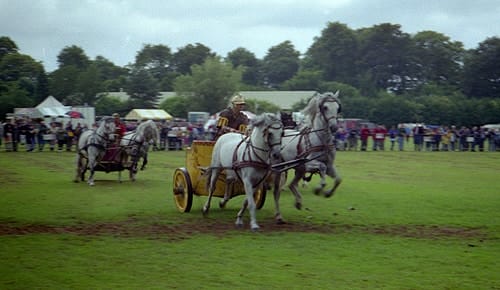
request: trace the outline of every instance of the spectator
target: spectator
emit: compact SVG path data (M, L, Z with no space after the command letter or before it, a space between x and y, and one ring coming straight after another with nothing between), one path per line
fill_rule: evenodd
M361 151L367 151L368 139L371 134L370 130L369 130L367 125L363 125L363 126L360 133L361 145Z
M65 133L66 151L71 151L73 143L74 136L75 136L72 125L71 121L70 121L66 124L65 129Z
M458 137L458 133L456 129L456 126L452 125L450 131L450 145L449 150L451 151L455 151L457 147L456 145L457 143Z
M4 125L4 139L7 152L8 151L17 151L18 137L18 127L16 121L12 116L9 121Z
M390 150L393 151L394 151L395 141L396 143L396 138L398 135L398 131L395 126L391 126L391 127L388 133L389 135L391 145Z
M421 151L422 149L423 141L425 130L422 124L418 124L418 125L414 127L413 138L414 136L414 150L417 151Z
M335 134L337 150L338 150L342 151L345 150L345 143L347 134L345 130L341 127L339 127Z
M347 137L348 143L348 150L352 150L356 151L357 150L358 142L358 133L359 135L358 129L354 127L355 128L351 128L348 133L348 139Z
M406 133L407 131L403 124L399 124L398 127L397 139L399 150L399 151L403 151L404 149L404 145Z
M383 125L379 125L374 129L373 140L374 142L373 147L373 151L382 150L383 152L384 148L385 138L387 134L387 131Z
M43 120L44 119L40 120L37 126L38 134L37 132L37 137L38 149L40 152L43 151L45 145L46 139L45 141L45 136L48 134L49 130L47 126L44 122Z

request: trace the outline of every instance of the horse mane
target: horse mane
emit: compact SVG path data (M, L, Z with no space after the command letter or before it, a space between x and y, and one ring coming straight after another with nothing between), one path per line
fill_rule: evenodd
M312 127L314 118L315 118L318 112L318 104L321 94L317 93L316 94L312 96L312 97L306 106L301 112L303 113L304 117L304 123L303 125L307 127Z
M143 138L150 137L146 139L153 138L151 139L158 138L159 132L157 127L154 121L153 120L150 120L143 122L138 125L135 131L136 132L136 136L140 136ZM149 133L151 136L145 134Z
M340 106L340 99L338 98L339 94L339 90L335 92L337 93L327 92L323 94L318 93L314 94L306 106L301 112L303 113L304 117L304 126L309 127L309 128L313 126L313 122L316 116L320 113L319 110L319 106L322 102L323 99L328 98L333 98Z
M251 120L249 128L261 126L263 124L268 125L273 122L280 121L281 121L280 113L279 112L275 114L271 113L264 113L260 115L258 115L254 118Z

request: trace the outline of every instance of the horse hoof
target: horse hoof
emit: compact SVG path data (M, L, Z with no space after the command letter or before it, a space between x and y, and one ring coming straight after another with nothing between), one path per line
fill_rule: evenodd
M203 217L204 215L206 217L208 215L209 209L205 207L203 207L202 210Z
M287 223L281 218L277 219L276 220L276 224L281 225L282 225Z
M302 204L300 203L295 203L295 205L296 209L301 210L302 208Z
M259 226L252 226L251 229L252 232L258 232L260 228Z
M226 204L226 202L222 201L219 202L219 207L222 209L224 209Z
M326 192L324 195L325 198L329 198L333 196L333 192Z
M314 194L316 195L319 195L321 192L321 188L317 188L314 190Z

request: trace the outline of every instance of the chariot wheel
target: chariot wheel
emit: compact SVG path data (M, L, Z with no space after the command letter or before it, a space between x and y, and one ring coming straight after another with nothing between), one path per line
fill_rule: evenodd
M173 178L173 192L174 200L178 210L181 212L188 212L191 210L193 197L193 190L192 183L186 168L177 168L174 173Z
M254 198L256 206L256 209L260 210L264 206L266 197L267 190L265 187L265 185L262 185L255 191Z

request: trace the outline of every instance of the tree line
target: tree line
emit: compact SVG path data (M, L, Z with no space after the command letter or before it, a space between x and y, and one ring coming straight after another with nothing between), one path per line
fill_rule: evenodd
M42 64L29 56L20 53L15 41L6 36L0 38L0 117L18 107L32 107L51 94L66 105L88 105L96 107L97 115L108 115L116 111L125 113L134 108L156 108L160 91L176 91L176 96L160 103L159 107L178 117L185 117L188 111L206 111L214 113L224 108L230 96L239 90L314 90L320 92L340 90L343 104L344 117L365 118L377 123L389 125L401 122L421 122L438 124L475 125L500 122L500 38L495 36L485 39L475 48L466 50L461 42L451 40L447 35L433 31L424 31L411 35L402 31L399 24L384 23L361 29L352 29L343 23L329 22L305 53L301 54L289 40L269 48L266 55L260 59L247 49L239 47L222 57L201 43L189 44L174 51L166 44L146 44L137 53L133 62L119 67L102 55L91 60L78 45L65 46L57 56L58 67L55 71L47 73ZM271 111L280 109L269 103L249 100L249 110ZM106 93L123 90L131 97L127 100L115 99ZM307 99L294 104L294 110L299 110L305 106Z

